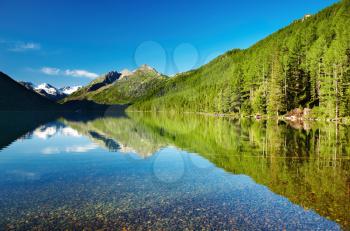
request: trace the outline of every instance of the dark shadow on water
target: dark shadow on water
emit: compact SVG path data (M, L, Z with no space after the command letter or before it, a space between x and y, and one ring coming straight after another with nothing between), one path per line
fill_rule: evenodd
M62 118L72 121L81 122L85 122L108 116L109 117L118 118L127 117L125 110L128 105L119 105L111 106L94 104L90 102L74 103L74 102L65 107L70 110L60 111L0 111L0 150L8 146L12 143L40 126L56 120Z
M14 112L2 111L0 114L0 150L8 146L13 142L19 138L23 136L29 132L35 129L39 126L46 123L59 118L55 112Z
M121 112L125 111L125 109L129 106L127 105L109 105L99 104L92 101L86 100L77 100L73 101L70 101L64 104L63 103L64 108L68 111L81 112L97 112L99 113L104 112L112 108L115 110L119 110Z

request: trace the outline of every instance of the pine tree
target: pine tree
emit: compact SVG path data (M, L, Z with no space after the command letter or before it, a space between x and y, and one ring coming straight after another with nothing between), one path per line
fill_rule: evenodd
M221 112L224 113L229 113L233 111L232 108L232 96L233 94L231 86L227 81L225 84L225 86L223 86L222 96L221 101L222 99L221 106L222 104Z
M327 66L327 75L322 85L324 98L320 99L325 103L325 110L329 116L336 118L349 115L347 103L349 96L347 95L349 86L349 80L347 75L347 71L349 68L349 62L348 51L350 47L350 41L348 29L346 23L350 21L346 19L345 23L340 21L337 23L336 32L336 39L332 43L327 52L325 57L325 61Z
M312 46L307 54L307 62L308 68L310 75L310 88L311 86L310 95L311 99L310 104L310 106L319 106L320 88L321 80L324 76L324 54L327 47L326 39L324 37L320 37Z
M234 76L236 77L233 78L232 87L231 106L233 112L239 113L241 112L242 104L243 100L244 102L243 95L243 83L244 85L242 73L241 69L236 69L234 73Z
M269 115L274 116L279 116L280 113L285 112L285 97L283 91L283 76L284 76L282 64L279 58L279 52L277 51L274 56L272 64L272 68L270 80L269 85L269 91L267 103L267 110Z

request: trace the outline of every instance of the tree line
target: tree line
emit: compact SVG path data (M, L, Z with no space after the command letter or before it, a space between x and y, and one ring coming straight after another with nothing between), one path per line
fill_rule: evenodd
M237 113L245 115L266 114L273 116L282 115L296 108L312 108L312 116L319 117L336 118L350 116L350 64L350 0L344 0L313 16L295 21L289 26L273 34L246 50L235 49L219 57L208 64L196 70L181 74L168 80L150 97L145 98L135 103L134 108L145 110L168 110L225 113Z

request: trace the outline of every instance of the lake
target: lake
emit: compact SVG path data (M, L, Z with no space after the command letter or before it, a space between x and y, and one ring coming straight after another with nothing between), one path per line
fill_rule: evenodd
M115 113L111 110L99 115L85 115L77 114L60 116L44 113L20 113L0 112L0 230L80 229L175 230L183 229L224 230L350 230L350 127L332 123L289 123L281 121L263 121L223 118L190 114L138 113Z

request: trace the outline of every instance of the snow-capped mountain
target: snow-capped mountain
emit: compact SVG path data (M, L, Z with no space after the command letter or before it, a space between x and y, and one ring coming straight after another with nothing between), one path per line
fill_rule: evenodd
M73 93L81 88L81 86L72 86L74 87L67 86L59 89L49 84L45 83L39 84L41 85L35 86L33 83L29 82L20 81L19 83L21 84L29 90L31 90L51 100L56 101L60 100Z
M45 83L44 83L42 84L41 84L36 87L35 86L35 91L44 96L54 101L57 101L62 99L67 96L58 89L49 84Z
M20 81L18 82L29 90L34 90L35 86L34 84L30 82Z
M69 95L77 91L83 87L81 86L77 86L69 87L71 86L68 86L58 89L63 93L67 95Z
M35 90L40 90L38 91L42 90L46 92L48 94L55 96L63 94L60 90L56 88L49 84L45 83L41 84L36 87L35 86Z

